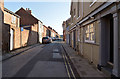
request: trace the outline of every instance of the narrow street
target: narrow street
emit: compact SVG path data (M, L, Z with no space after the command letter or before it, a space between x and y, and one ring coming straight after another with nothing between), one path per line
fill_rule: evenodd
M69 61L66 55L61 43L55 41L54 43L46 44L37 46L22 53L18 55L7 60L3 61L3 77L69 77L67 78L71 77L75 77L74 71L73 71L71 66L70 65Z

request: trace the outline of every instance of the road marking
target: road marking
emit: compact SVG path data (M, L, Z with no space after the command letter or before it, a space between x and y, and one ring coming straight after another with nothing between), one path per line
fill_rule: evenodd
M57 49L53 49L53 52L59 52L59 50Z
M69 66L71 71L74 78L75 79L76 79L75 75L74 74L70 64L67 57L66 56L65 54L65 58L67 59L68 63Z
M62 53L62 56L64 60L65 65L67 72L69 79L71 79L69 71L66 63L64 55Z
M76 79L75 75L70 64L66 55L63 55L63 52L62 54L65 64L69 78L71 79L70 74L68 68L68 67L69 65L69 67L74 79ZM65 51L64 47L62 46L60 47L63 47L64 51ZM66 58L66 62L65 60ZM67 60L67 64L66 63ZM66 65L68 64L68 66Z
M62 58L62 56L58 53L53 53L53 58Z

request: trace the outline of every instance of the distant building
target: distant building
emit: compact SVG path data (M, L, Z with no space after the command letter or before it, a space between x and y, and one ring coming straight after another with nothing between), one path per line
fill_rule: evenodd
M48 27L44 25L43 26L43 31L44 29L43 36L44 37L49 36L50 37L54 37L59 38L61 36L53 29L51 28L53 27L48 26Z
M20 25L23 30L21 30L21 36L22 42L22 46L32 45L38 43L39 41L39 35L40 37L39 32L40 34L39 29L39 25L42 25L38 23L40 23L38 19L32 15L32 11L28 8L26 8L26 11L24 8L20 8L16 13L17 14L21 17L20 20Z
M46 37L47 35L47 28L48 30L47 26L43 25L43 28L42 37Z
M63 41L67 42L66 41L66 21L63 21L62 28L63 26Z

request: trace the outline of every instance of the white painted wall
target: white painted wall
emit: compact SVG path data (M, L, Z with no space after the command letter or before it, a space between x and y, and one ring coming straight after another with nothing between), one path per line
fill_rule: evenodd
M43 23L39 21L38 21L39 33L38 31L39 37L39 42L42 43L42 36L43 28L42 30L43 26Z

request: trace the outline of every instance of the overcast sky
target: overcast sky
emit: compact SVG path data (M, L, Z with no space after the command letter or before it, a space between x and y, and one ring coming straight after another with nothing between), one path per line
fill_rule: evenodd
M32 14L36 17L43 22L43 24L47 26L51 26L53 28L61 35L64 33L62 33L63 31L62 26L62 22L66 20L70 17L70 2L5 2L4 6L8 9L14 12L15 12L21 8L21 7L26 8L30 8L32 10Z

